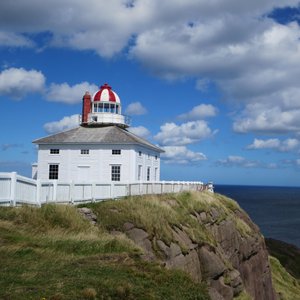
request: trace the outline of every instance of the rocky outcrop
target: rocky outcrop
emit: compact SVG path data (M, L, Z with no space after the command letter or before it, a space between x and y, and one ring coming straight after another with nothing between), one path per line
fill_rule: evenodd
M81 207L83 208L78 208L78 212L86 219L92 224L95 225L97 222L97 218L96 214L94 214L92 210L86 207Z
M276 296L272 284L270 267L265 242L257 226L252 222L247 214L235 203L231 200L227 203L226 197L210 196L210 198L211 203L207 201L202 205L195 205L196 209L189 211L189 215L185 215L183 219L190 218L188 222L168 225L172 238L163 238L159 234L147 232L147 226L143 226L140 221L139 226L130 221L124 223L122 230L132 240L144 250L143 258L152 261L157 261L168 269L179 269L189 273L196 282L204 282L208 284L210 297L214 300L230 300L242 293L247 294L254 300L275 300ZM169 199L163 203L179 214L180 203ZM195 232L195 227L190 224L196 224L199 232Z

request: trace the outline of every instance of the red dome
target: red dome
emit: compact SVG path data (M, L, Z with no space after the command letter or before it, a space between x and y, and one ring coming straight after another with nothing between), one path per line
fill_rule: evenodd
M100 87L100 90L95 93L92 98L92 101L98 101L111 102L120 103L120 99L119 97L111 88L106 82L105 84Z

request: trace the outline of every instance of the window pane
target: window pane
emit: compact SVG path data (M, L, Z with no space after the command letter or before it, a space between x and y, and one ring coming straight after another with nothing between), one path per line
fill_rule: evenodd
M112 149L112 154L115 155L120 155L121 154L121 150L119 149Z
M50 154L59 154L59 149L50 149Z
M89 149L81 149L81 154L86 155L90 154L89 153Z
M59 165L57 164L50 164L49 167L49 179L58 179L58 177Z
M120 181L120 172L121 166L117 165L112 165L111 168L111 180L114 181Z

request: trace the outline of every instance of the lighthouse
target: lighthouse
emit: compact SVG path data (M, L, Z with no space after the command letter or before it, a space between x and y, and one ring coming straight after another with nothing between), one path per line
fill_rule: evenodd
M146 140L130 132L130 122L129 118L122 114L122 108L121 101L118 95L109 84L105 83L95 93L86 92L83 97L82 104L82 112L79 126L69 130L44 137L32 142L38 146L38 156L37 163L33 165L33 178L44 180L57 180L61 182L92 182L99 183L124 182L128 183L137 182L156 182L160 180L160 154L165 151Z
M107 83L103 84L98 91L94 93L92 97L87 91L83 98L83 100L81 123L82 126L91 126L116 125L125 128L129 127L130 122L128 117L122 115L122 111L121 102L119 96L112 89Z

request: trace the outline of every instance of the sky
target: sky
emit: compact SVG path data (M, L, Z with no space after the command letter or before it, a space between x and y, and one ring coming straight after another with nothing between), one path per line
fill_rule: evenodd
M88 90L92 95L103 83L108 83L119 96L122 103L122 112L132 117L131 131L164 149L161 165L161 180L173 180L212 181L216 184L267 185L280 186L300 186L300 2L291 0L254 0L250 1L230 0L110 0L53 0L49 1L27 0L13 0L0 2L0 101L1 107L0 130L0 172L14 172L31 177L31 164L37 160L37 147L31 142L39 138L77 126L83 95Z

